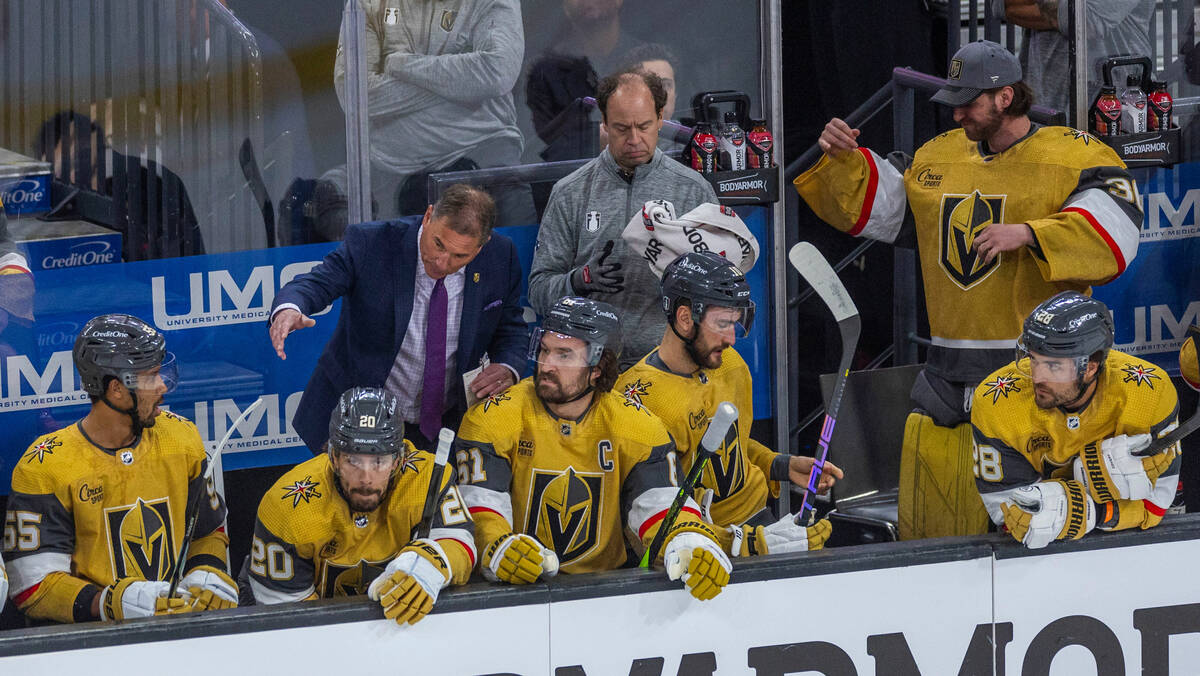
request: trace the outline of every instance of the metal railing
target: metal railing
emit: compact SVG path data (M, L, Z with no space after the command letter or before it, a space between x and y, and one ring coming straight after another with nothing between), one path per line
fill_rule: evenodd
M88 196L112 196L111 225L126 234L126 259L262 248L268 242L263 217L239 166L239 151L246 139L261 152L263 146L261 57L254 37L218 0L40 0L8 0L0 4L0 71L3 81L3 104L0 108L0 145L27 155L51 158L59 185ZM193 236L197 224L203 240Z

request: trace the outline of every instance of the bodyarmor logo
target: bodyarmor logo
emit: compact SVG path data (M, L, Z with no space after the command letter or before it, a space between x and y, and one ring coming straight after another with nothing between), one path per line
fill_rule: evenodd
M741 451L738 430L739 425L736 419L730 427L722 444L704 469L700 483L704 488L713 488L715 501L736 493L742 486L745 479L744 453Z
M382 574L389 560L369 561L361 559L357 564L343 565L326 563L323 569L319 586L321 598L363 595L375 578Z
M596 546L601 518L602 476L596 473L580 473L570 467L561 472L534 470L530 503L534 508L529 513L524 531L533 535L556 552L562 564L570 563L586 554Z
M983 263L983 258L973 247L975 237L988 225L1003 222L1003 212L1005 196L984 196L977 191L971 195L944 195L941 208L940 247L940 264L948 277L964 290L969 288L985 278L999 266L1003 254L999 254L988 263Z
M1124 374L1123 382L1127 383L1132 382L1137 386L1146 385L1153 390L1154 386L1153 380L1161 379L1161 377L1155 373L1158 369L1156 367L1145 365L1135 365L1130 363L1127 363L1120 369Z
M167 291L167 278L163 276L152 277L151 281L154 324L160 329L165 330L267 321L276 290L298 276L309 272L320 261L306 261L285 265L279 274L277 287L274 265L255 266L242 282L243 271L218 270L188 273L186 292L176 284L172 284L170 297ZM328 307L312 316L328 313ZM172 312L182 307L185 311L177 314ZM188 300L186 306L181 302L184 297Z
M105 514L108 528L110 559L115 578L138 577L148 580L164 580L169 578L174 564L174 543L168 498L163 498L147 502L139 498L135 504L106 509Z
M0 381L0 412L5 412L83 404L89 401L87 393L77 387L71 350L53 352L42 368L36 367L27 355L17 354L3 359L3 377Z

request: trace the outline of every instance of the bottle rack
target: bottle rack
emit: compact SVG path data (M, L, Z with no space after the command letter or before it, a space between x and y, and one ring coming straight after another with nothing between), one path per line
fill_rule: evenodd
M712 186L721 204L729 206L760 205L772 204L779 200L779 188L778 183L779 169L776 163L773 167L738 170L727 170L701 174ZM726 90L698 93L692 100L699 121L714 124L720 119L719 104L733 104L738 118L738 125L749 134L749 97L742 92Z

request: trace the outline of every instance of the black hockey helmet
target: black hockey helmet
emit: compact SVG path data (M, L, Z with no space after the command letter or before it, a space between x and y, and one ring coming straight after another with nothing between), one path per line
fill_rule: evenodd
M1076 360L1076 377L1081 377L1091 355L1100 352L1102 365L1114 342L1114 326L1107 306L1100 301L1075 291L1066 291L1055 295L1035 308L1026 319L1017 346L1017 365L1024 372L1029 373L1030 352L1052 358L1071 358Z
M542 335L549 332L581 339L587 344L587 366L597 365L604 350L609 349L617 358L620 354L620 324L616 309L610 304L597 300L572 296L565 296L557 301L544 318L541 326L532 332L528 355L531 360L537 361L541 346Z
M402 421L397 417L397 401L394 395L379 388L363 387L354 387L343 393L331 416L329 430L329 454L398 455L403 449Z
M164 336L139 318L124 314L108 314L98 316L88 321L78 334L73 347L73 358L83 389L91 396L103 398L109 377L115 378L131 391L139 390L138 374L161 366L159 374L170 392L178 380L173 357L166 352Z
M685 304L689 306L696 321L701 322L708 306L735 308L743 310L738 337L744 337L750 330L755 312L755 304L751 299L750 287L743 272L725 257L710 251L685 253L670 263L664 271L661 282L662 307L672 325L677 308Z

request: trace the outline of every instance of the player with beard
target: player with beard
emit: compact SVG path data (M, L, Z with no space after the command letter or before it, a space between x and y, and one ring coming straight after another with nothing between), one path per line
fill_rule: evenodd
M331 416L327 452L295 466L276 482L260 502L249 564L249 583L256 601L265 604L363 594L382 604L385 616L401 624L419 622L431 609L444 585L465 583L475 563L474 527L448 470L434 477L433 454L418 450L402 436L396 396L379 388L357 387L344 392ZM430 483L437 480L439 492L428 537L415 539Z
M972 411L978 488L991 519L1029 548L1040 548L1057 539L1078 539L1094 528L1118 530L1135 527L1148 528L1158 524L1176 496L1181 456L1179 443L1152 455L1143 454L1152 441L1177 427L1178 398L1166 372L1148 362L1112 349L1115 331L1106 305L1076 292L1063 292L1038 305L1025 321L1014 361L991 374L975 391Z
M1089 285L1107 282L1124 272L1136 254L1142 214L1137 185L1113 150L1082 130L1034 124L1027 115L1033 100L1016 57L995 42L979 41L963 46L951 59L948 82L931 100L952 107L959 128L928 140L911 159L893 152L887 161L857 143L859 132L837 118L828 122L818 141L825 155L795 181L795 187L820 218L846 233L918 249L931 337L925 366L911 390L915 407L906 424L901 457L899 528L903 539L984 532L988 523L973 482L969 404L972 391L984 377L1011 359L1011 345L1021 332L1021 320L1041 301L1065 289L1088 293Z
M553 305L530 341L530 359L535 362L535 375L475 405L464 417L455 451L460 489L476 521L476 541L482 553L481 569L486 578L520 585L561 572L584 573L618 568L630 561L623 534L626 527L636 536L635 546L648 547L679 489L672 461L675 443L660 420L643 407L611 390L617 377L621 328L614 307L603 302L566 296ZM661 557L670 579L681 579L693 596L704 601L717 595L728 581L731 566L712 529L700 520L698 505L689 497L665 539Z
M668 321L661 345L622 374L615 389L660 416L675 440L680 473L687 474L709 420L720 403L728 400L738 407L739 417L725 442L703 470L695 495L709 521L718 527L723 547L734 556L820 549L831 532L829 521L823 519L809 528L794 525L790 514L777 521L766 507L768 492L777 496L781 479L807 486L814 458L777 453L749 437L753 419L752 380L748 367L732 344L748 334L756 311L744 273L724 257L709 251L679 255L663 272L660 301ZM821 478L820 491L825 492L843 472L830 462Z
M30 618L69 622L120 619L236 606L237 588L227 573L227 538L222 526L227 508L203 475L208 464L203 442L194 423L160 408L164 396L178 381L174 356L166 352L164 336L138 318L118 313L95 317L83 326L74 344L73 357L82 387L93 402L87 416L66 428L38 437L14 469L5 522L4 551L9 562L10 594L15 604ZM176 561L184 537L186 508L200 501L194 537L185 562ZM184 572L177 597L168 598L171 575L180 564Z

